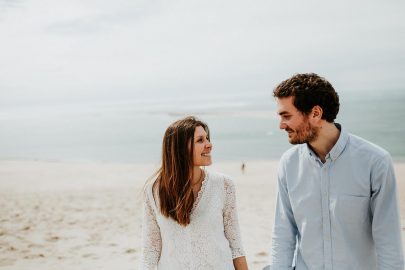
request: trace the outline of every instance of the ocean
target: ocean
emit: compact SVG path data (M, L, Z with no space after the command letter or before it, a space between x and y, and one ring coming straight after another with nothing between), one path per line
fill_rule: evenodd
M18 159L64 161L145 162L159 163L162 138L167 126L172 122L186 115L194 115L207 122L210 128L213 147L213 161L237 161L244 162L252 160L277 159L291 146L284 131L279 130L279 121L276 111L276 105L270 91L264 92L201 97L141 98L134 100L94 102L40 106L10 107L0 109L0 159ZM405 161L405 90L390 90L388 91L356 91L340 93L341 107L336 122L341 123L348 131L371 141L389 151L394 160Z

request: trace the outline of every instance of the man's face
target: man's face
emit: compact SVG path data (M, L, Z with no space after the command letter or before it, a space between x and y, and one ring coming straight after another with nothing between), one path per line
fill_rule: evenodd
M299 111L297 109L293 104L294 97L286 97L284 98L277 98L278 113L280 117L280 129L284 129L288 134L288 139L291 144L295 144L310 143L314 141L318 136L319 131L317 127L312 126L309 120L309 116L305 115Z

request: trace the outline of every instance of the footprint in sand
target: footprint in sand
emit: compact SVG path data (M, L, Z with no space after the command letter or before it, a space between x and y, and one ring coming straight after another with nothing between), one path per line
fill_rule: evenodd
M124 252L127 254L130 254L135 253L138 251L135 249L128 249Z
M26 227L22 228L23 231L27 231L31 229L31 227L29 226L24 226Z
M30 248L43 248L43 245L38 244L34 243L30 243L30 245L29 243L27 247Z
M24 259L32 259L41 258L45 258L45 255L43 254L30 254L32 255L28 255L24 256Z
M13 246L11 246L7 248L7 251L17 251L17 249Z
M98 259L98 256L95 254L90 253L82 255L83 258L87 258Z
M13 264L18 260L14 259L10 259L6 258L7 259L0 259L0 267L15 265Z
M259 252L254 255L258 256L268 256L268 253L263 251L261 252Z
M50 236L50 237L46 239L46 241L51 242L55 242L61 239L60 238L59 236Z

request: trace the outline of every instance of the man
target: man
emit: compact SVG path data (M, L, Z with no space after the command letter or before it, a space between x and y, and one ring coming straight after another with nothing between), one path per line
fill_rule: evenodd
M363 139L349 133L340 125L334 122L339 109L339 97L329 82L315 74L297 74L276 87L273 93L276 99L280 118L280 129L287 131L289 143L297 145L284 153L280 161L278 176L278 192L272 240L272 261L271 270L285 270L289 269L304 270L310 269L339 270L383 270L387 269L404 270L401 237L399 211L397 202L396 183L391 158L387 151Z

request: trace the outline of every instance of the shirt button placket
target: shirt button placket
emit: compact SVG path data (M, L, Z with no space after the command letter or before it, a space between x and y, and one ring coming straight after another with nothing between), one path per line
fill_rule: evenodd
M322 212L323 234L324 258L324 262L325 270L332 270L332 260L331 237L330 219L329 206L329 162L327 161L324 165L321 170L321 186L322 208Z

